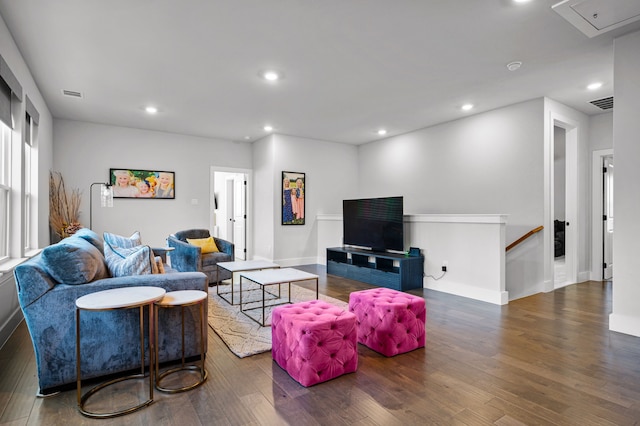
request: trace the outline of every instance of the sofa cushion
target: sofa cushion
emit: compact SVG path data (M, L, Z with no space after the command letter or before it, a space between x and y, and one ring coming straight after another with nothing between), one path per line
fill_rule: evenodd
M72 236L82 238L90 243L100 251L100 253L104 255L103 241L97 233L88 228L81 228Z
M188 243L196 246L201 247L201 253L203 254L219 252L219 250L212 236L207 238L187 238Z
M222 262L233 261L230 255L226 253L218 252L213 253L208 253L202 256L202 266L204 267L209 266L216 267L217 263Z
M113 247L124 248L129 248L138 246L142 245L141 237L140 232L136 231L129 237L127 237L111 233L105 232L103 233L103 237L105 244L109 244Z
M154 273L158 273L157 267L153 253L150 247L141 245L127 248L119 247L115 247L105 242L105 260L109 271L113 277L150 274Z
M75 237L70 237L64 239L58 243L45 248L42 253L42 260L47 272L57 281L61 283L75 285L88 283L94 280L109 277L103 256L97 248L83 238Z

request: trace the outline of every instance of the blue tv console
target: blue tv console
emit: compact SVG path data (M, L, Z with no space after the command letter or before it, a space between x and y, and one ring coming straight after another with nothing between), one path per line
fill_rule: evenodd
M358 281L402 291L419 288L423 288L424 262L424 256L407 256L402 254L375 252L364 250L341 247L327 248L327 273Z

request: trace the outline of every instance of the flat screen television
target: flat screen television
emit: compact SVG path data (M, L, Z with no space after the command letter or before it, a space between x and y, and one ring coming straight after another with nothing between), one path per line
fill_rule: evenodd
M403 230L403 196L370 198L361 199L343 200L343 244L361 247L379 252L390 251L404 251Z

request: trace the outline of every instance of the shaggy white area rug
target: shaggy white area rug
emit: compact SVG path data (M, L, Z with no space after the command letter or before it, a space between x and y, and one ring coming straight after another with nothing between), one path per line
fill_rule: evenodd
M271 326L263 327L243 313L238 305L231 305L217 295L215 287L210 287L208 305L208 324L225 343L234 354L241 358L269 351L271 350ZM291 303L315 300L315 290L311 290L295 285L291 285ZM319 299L348 310L348 303L320 294ZM260 289L247 292L243 291L243 303L247 300L257 300L261 295ZM288 300L287 286L282 284L282 294L279 300L274 297L266 303L276 303ZM253 318L260 320L262 315L262 309L249 311ZM266 325L271 323L271 308L266 308ZM230 289L230 285L222 285L219 290L221 294ZM248 307L261 306L260 302L252 302ZM272 286L269 290L273 294L276 287ZM235 293L234 298L238 301L239 295Z

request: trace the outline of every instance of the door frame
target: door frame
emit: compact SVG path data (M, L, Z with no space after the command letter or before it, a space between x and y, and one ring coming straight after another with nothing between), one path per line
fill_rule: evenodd
M209 222L210 230L213 231L215 224L214 220L215 214L215 196L214 192L215 184L215 172L230 173L238 173L245 174L247 182L245 190L246 202L245 208L247 217L245 223L245 245L246 251L245 256L245 260L253 259L253 207L252 203L253 177L253 172L251 169L215 166L210 166L210 193Z
M579 122L550 110L546 128L544 167L545 171L544 200L544 226L546 231L543 236L544 244L543 254L544 258L544 276L543 291L549 292L563 286L577 282L578 272L578 235L582 224L578 221L578 137L581 130ZM562 283L555 283L554 264L554 216L554 127L559 127L565 129L566 150L565 155L566 192L565 197L565 220L569 223L569 227L565 228L565 249L566 281Z
M602 166L604 157L614 155L614 149L605 149L601 150L594 150L592 154L592 238L591 257L592 261L591 270L591 279L597 281L602 281L603 277L602 264L603 254L603 228L602 217L603 195Z

